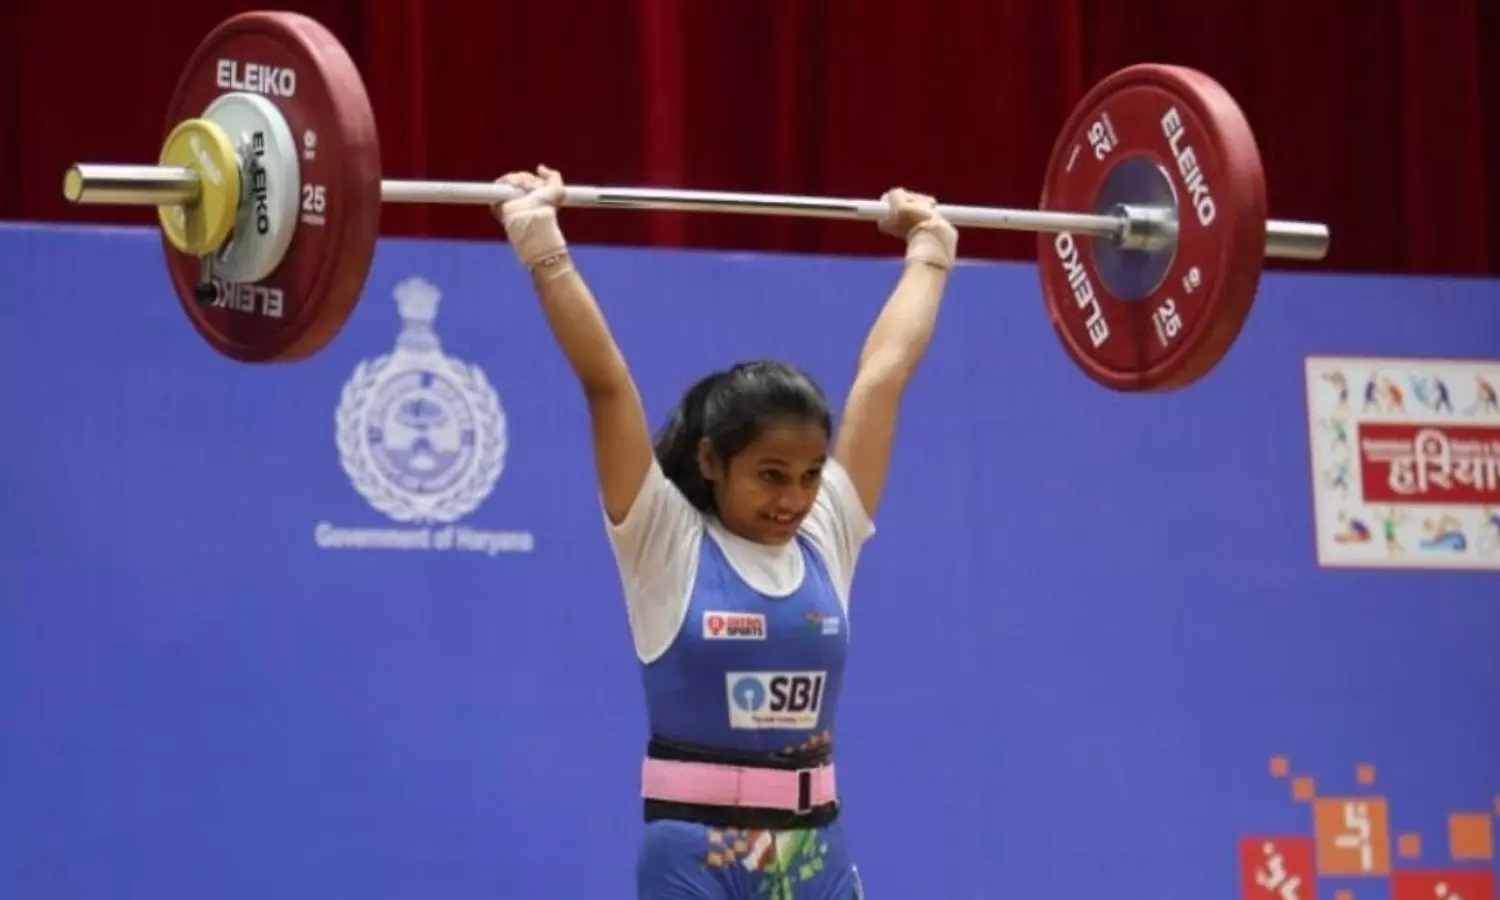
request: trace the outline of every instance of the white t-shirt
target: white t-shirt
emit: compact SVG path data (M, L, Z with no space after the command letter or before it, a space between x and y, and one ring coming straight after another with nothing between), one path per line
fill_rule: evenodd
M621 577L636 653L643 664L653 661L669 649L686 614L699 562L702 538L705 530L719 545L738 575L753 589L771 596L787 596L803 583L805 563L795 541L779 547L758 544L733 535L714 518L698 511L666 476L654 458L649 471L624 520L617 526L604 519ZM836 588L847 622L850 590L861 546L875 530L846 471L832 458L824 466L821 486L813 506L799 528L819 553Z

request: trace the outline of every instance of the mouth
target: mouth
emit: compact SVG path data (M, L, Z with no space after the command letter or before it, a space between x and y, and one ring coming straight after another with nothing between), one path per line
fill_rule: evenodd
M787 531L795 528L799 520L799 516L788 513L782 514L761 514L762 520L768 523L777 531Z

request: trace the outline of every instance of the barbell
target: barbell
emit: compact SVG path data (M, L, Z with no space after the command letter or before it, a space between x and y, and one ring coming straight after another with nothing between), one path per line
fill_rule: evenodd
M310 17L290 12L255 11L235 15L214 28L190 56L168 106L167 131L155 165L74 163L64 175L63 194L71 203L155 206L173 286L195 329L218 353L250 363L304 359L321 350L343 327L363 291L379 233L382 203L498 204L518 196L516 189L496 183L382 179L375 115L355 64L331 32ZM1114 390L1143 391L1180 388L1203 377L1228 353L1252 307L1265 258L1320 260L1328 253L1329 229L1320 223L1268 219L1265 177L1256 141L1242 111L1218 81L1181 65L1139 64L1114 72L1090 90L1074 109L1052 148L1038 211L942 204L939 210L958 227L1036 232L1044 302L1063 347L1090 378ZM878 220L887 209L880 200L660 188L568 185L564 206Z

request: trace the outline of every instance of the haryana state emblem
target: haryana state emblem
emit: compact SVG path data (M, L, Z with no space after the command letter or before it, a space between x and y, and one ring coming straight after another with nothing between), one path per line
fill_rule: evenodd
M359 362L344 387L336 414L336 442L342 466L357 491L378 511L402 523L452 523L473 511L490 494L502 471L507 448L506 420L497 395L481 368L444 354L434 326L441 295L436 287L417 276L398 283L393 293L402 324L392 353Z

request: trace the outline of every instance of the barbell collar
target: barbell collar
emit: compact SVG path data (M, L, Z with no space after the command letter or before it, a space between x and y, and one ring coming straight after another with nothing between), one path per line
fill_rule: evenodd
M888 208L880 201L811 196L656 188L568 185L563 205L580 208L615 208L789 216L807 218L879 220ZM1083 235L1112 240L1130 249L1159 250L1170 246L1176 235L1173 210L1142 207L1118 207L1109 215L939 204L938 211L956 227ZM64 197L75 204L158 206L195 203L200 192L196 175L189 169L148 165L74 164L64 178ZM381 182L383 203L493 206L520 197L519 189L499 183L388 179ZM1327 256L1330 229L1322 223L1274 220L1267 221L1265 256L1279 259L1318 260Z

